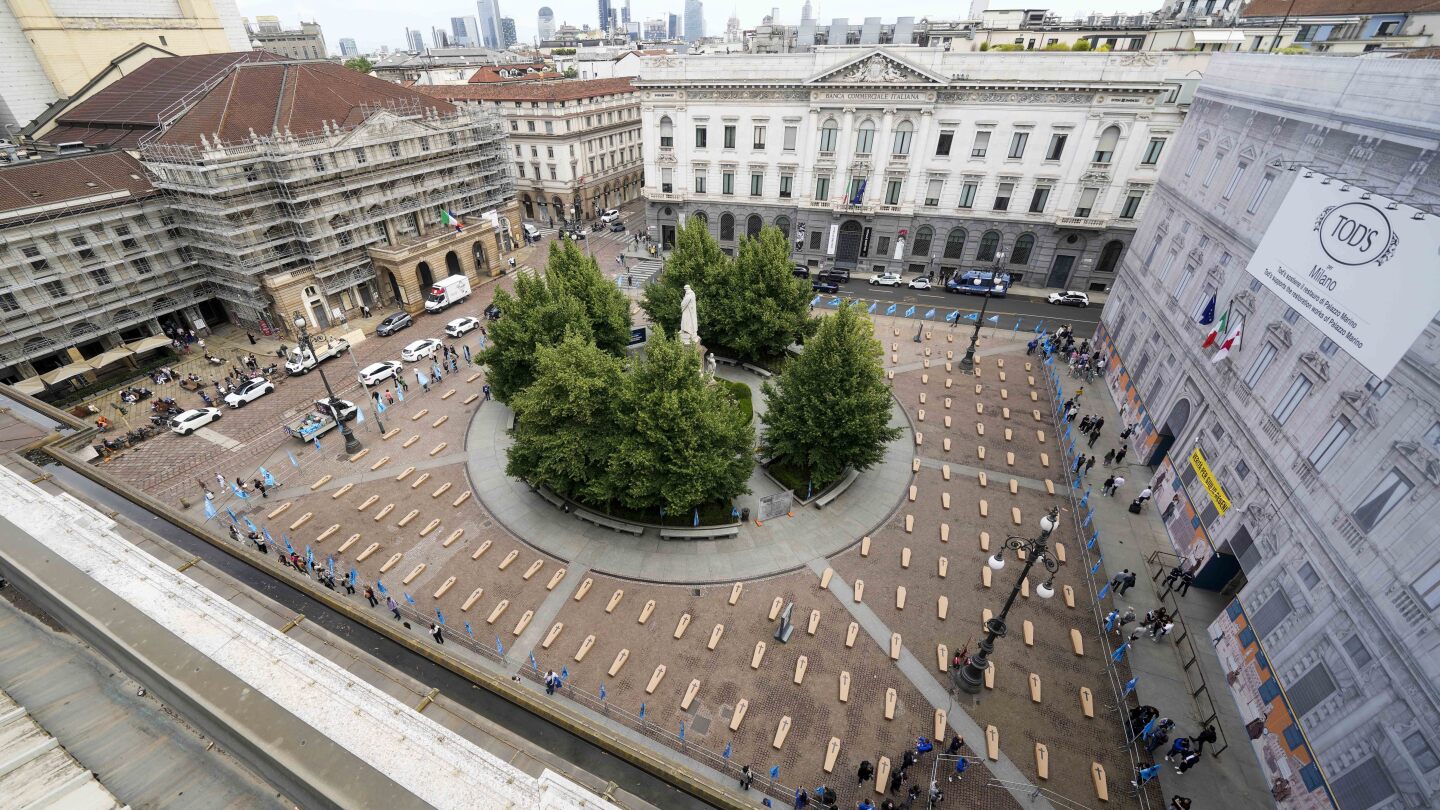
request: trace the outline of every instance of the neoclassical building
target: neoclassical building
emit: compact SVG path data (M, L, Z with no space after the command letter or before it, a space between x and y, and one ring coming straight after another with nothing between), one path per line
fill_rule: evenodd
M654 237L668 242L687 215L702 216L725 249L734 250L738 238L773 223L794 237L796 263L868 273L884 270L945 274L999 264L1025 285L1088 290L1108 289L1141 216L1208 55L1184 53L957 53L911 46L825 48L806 53L648 58L635 85L641 97L648 224Z

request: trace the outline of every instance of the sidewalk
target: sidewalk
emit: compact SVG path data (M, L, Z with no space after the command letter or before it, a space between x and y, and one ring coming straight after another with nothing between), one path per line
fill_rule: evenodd
M1178 609L1181 620L1168 638L1157 643L1144 636L1132 643L1127 657L1140 703L1154 706L1177 723L1170 737L1197 735L1214 712L1219 741L1205 747L1205 757L1189 773L1181 775L1162 760L1169 742L1157 749L1154 755L1164 767L1158 778L1167 802L1176 794L1191 798L1196 808L1218 808L1268 797L1268 787L1249 746L1244 722L1230 694L1207 629L1229 601L1229 596L1192 587L1183 599L1172 591L1163 601L1172 614ZM1137 573L1137 584L1122 596L1107 595L1102 612L1132 606L1138 617L1161 605L1164 573L1175 563L1175 553L1159 517L1164 504L1152 501L1137 515L1128 512L1130 501L1153 480L1154 470L1129 461L1117 468L1098 464L1083 481L1081 493L1090 488L1090 504L1094 510L1093 527L1099 531L1098 548L1105 560L1095 582L1106 582L1124 568ZM1085 440L1077 440L1075 453L1101 456L1125 443L1118 437L1125 425L1100 379L1084 384L1062 369L1059 380L1066 397L1082 383L1087 389L1077 421L1088 413L1105 418L1104 436L1091 449ZM1121 469L1127 482L1113 498L1099 495L1104 478ZM1124 639L1111 635L1117 644ZM1124 630L1126 638L1134 624Z

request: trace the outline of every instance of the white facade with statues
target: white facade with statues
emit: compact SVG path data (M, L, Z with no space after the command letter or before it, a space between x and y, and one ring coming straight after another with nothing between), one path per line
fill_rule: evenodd
M825 48L803 53L648 57L635 84L641 96L648 225L654 238L668 243L684 217L703 216L724 248L733 252L738 238L773 223L796 239L795 263L867 273L885 269L938 275L993 266L998 258L1022 285L1083 289L1107 289L1131 239L1209 55L1187 53L955 53L911 46Z

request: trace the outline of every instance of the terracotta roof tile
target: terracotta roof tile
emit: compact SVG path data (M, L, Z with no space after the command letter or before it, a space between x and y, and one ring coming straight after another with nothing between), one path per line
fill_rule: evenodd
M453 101L564 101L633 92L632 80L627 77L602 79L455 85L441 85L417 87L418 92L438 98Z
M1240 14L1246 18L1269 17L1283 18L1288 15L1291 19L1312 16L1363 15L1367 14L1440 12L1440 0L1292 0L1258 0L1250 0Z
M121 192L128 198L140 198L157 193L140 163L126 152L117 150L22 162L0 167L0 220L26 215L23 209L74 203L88 197Z

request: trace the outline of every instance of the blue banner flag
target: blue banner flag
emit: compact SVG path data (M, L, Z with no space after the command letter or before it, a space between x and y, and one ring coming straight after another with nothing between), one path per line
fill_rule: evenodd
M1016 319L1015 325L1012 329L1012 334L1018 332L1021 322L1019 318Z
M266 468L262 466L259 471L266 486L274 488L278 485L274 477Z
M1076 477L1072 486L1072 489L1078 489L1081 483L1081 479L1078 477Z
M732 744L728 741L722 755L722 757L727 760L731 757L732 753Z
M388 595L388 591L380 580L377 579L375 583L376 590L377 590L383 595Z
M897 308L897 304L893 303L888 306L885 315L893 315Z
M353 566L348 575L348 580L352 586L357 583L358 577L358 572Z
M692 526L698 527L700 522L698 512L698 508L695 508L692 521Z
M1094 512L1092 508L1087 514L1082 524L1082 527L1088 527L1092 521ZM1077 481L1078 484L1078 478Z
M912 305L904 312L904 317L912 317L916 311L916 307Z
M562 670L560 674L562 681L567 681L569 676L568 668L562 665Z
M504 652L504 648L498 635L495 639L495 644L498 654L503 657L505 653Z
M1119 617L1119 612L1117 609L1113 609L1106 615L1105 622L1105 629L1107 633L1113 631L1115 625Z
M306 561L308 566L312 568L314 567L314 560L313 551L310 545L307 544L306 549Z
M970 313L965 316L966 320L973 322L979 322L979 313Z
M1128 642L1123 644L1112 653L1112 659L1118 663L1122 661L1129 646Z
M357 424L363 424L365 420L363 408L357 408L356 413L355 420Z
M334 574L334 570L335 566L333 557L327 557L327 570L332 577Z
M414 599L408 593L402 591L403 596L406 601L411 605L415 605L416 603Z
M437 608L435 612L438 624L443 625L445 624L445 620L442 612Z
M1088 506L1088 498L1090 497L1091 491L1088 486L1079 505L1083 508Z
M999 323L999 315L994 315L987 318L987 321L993 323Z
M852 205L859 205L862 203L867 183L866 179L861 179L856 188L856 190L850 201Z
M1092 534L1087 543L1087 549L1093 549L1098 538L1098 530Z
M1146 738L1150 737L1154 732L1159 720L1159 714L1157 713L1141 730L1140 736Z
M810 301L810 306L813 307L815 306L822 300L823 296L817 295Z
M465 620L464 625L465 633L469 636L473 638L473 630L469 622Z
M228 507L225 510L229 518L232 523L238 523L239 519L237 515L233 512L233 510Z
M646 712L646 705L643 701L640 706L639 713L639 719L643 720L645 716Z
M212 501L207 499L204 504L204 513L207 521L216 517L218 513Z
M232 493L242 500L248 500L248 496L237 484L232 484Z
M923 317L926 319L932 319L936 316L936 311L933 307L925 312Z
M1037 333L1043 333L1044 321L1042 320L1037 325L1034 331Z
M685 739L685 724L683 720L681 720L679 728L679 739L684 742Z
M878 302L872 302L867 309L867 313L873 314L878 306Z
M528 657L533 669L538 673L539 669L538 667L538 663L532 651L528 656Z
M403 402L405 398L403 389L397 385L396 390L396 395L399 401Z
M1109 589L1109 582L1105 582L1102 586L1101 590L1097 594L1097 600L1102 600L1108 595Z
M387 407L382 399L375 399L377 413L381 414L386 413Z
M1097 559L1095 563L1092 567L1090 571L1091 575L1095 575L1100 567L1103 560L1103 557Z
M602 682L599 686L598 696L600 700L604 701L606 698L606 691L605 687Z
M243 519L247 527L250 532L258 532L257 528L250 519L246 515Z
M837 296L828 302L828 306L832 306L837 307L841 304L842 299Z
M1199 321L1199 325L1210 325L1214 321L1217 299L1213 293L1202 312Z
M289 540L287 536L283 537L283 541L287 551L287 554L294 554L294 549Z
M780 771L778 764L770 769L770 779L777 779Z
M297 458L295 456L291 451L287 450L287 455L292 466L298 468L300 465Z
M267 528L262 528L261 533L267 543L273 544L273 538Z
M1143 768L1139 772L1139 777L1138 781L1142 785L1146 784L1156 776L1160 770L1160 766L1158 764Z
M1128 697L1136 688L1138 677L1132 677L1124 686L1124 691L1122 697Z

